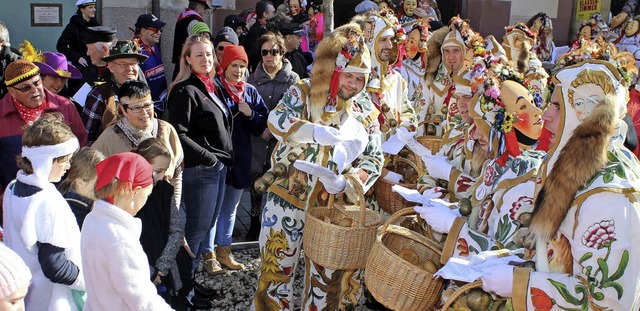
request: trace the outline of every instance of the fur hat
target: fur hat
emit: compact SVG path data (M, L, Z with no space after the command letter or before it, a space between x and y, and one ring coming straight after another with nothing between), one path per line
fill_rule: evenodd
M12 250L0 242L0 301L5 299L10 296L23 287L29 285L32 275L29 269L21 258Z
M528 242L529 247L533 246L533 241L539 245L543 245L555 235L565 217L578 190L598 171L606 164L608 145L618 124L622 122L621 118L626 108L629 76L637 72L632 55L626 52L618 53L611 43L598 39L597 41L585 40L578 49L564 55L557 63L562 67L554 76L555 91L559 96L559 108L560 124L555 134L555 141L549 152L540 174L539 178L544 185L536 199L534 213L531 221ZM582 105L575 105L579 99Z
M312 86L309 97L309 106L314 110L325 111L331 96L332 91L337 92L337 88L332 88L332 84L335 84L334 76L345 70L353 72L359 70L365 74L365 79L368 79L368 73L370 71L371 65L370 55L367 47L364 43L363 33L359 24L353 23L349 23L337 28L322 40L319 44L316 50L316 57L310 75L310 81Z
M17 84L30 79L40 74L40 69L33 63L27 60L19 59L8 65L5 71L5 84L9 87L13 86Z

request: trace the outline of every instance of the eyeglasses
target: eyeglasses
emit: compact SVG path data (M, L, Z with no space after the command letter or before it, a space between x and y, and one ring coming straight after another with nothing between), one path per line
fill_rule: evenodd
M270 54L274 56L275 56L280 54L280 50L274 48L269 50L267 49L262 49L261 52L262 56L268 56L266 55Z
M128 109L134 113L140 113L144 110L143 109L147 111L152 111L154 105L152 104L154 103L145 103L145 104L140 106L136 106L130 107L130 106L126 104L122 104L125 110Z
M154 34L161 33L162 31L162 29L151 27L147 27L149 28L145 28L150 31Z
M41 84L41 79L37 79L31 83L26 84L21 87L17 87L13 86L13 88L23 93L25 93L29 91L34 87L37 89L42 83Z
M115 65L122 69L124 69L138 66L139 62L129 63L111 62Z

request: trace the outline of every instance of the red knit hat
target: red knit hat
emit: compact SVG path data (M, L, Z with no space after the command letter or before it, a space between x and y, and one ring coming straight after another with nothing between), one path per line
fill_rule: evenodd
M114 177L123 182L129 182L132 184L132 188L139 187L143 188L153 184L153 167L141 156L137 154L129 152L125 152L112 155L96 165L97 180L95 190L98 190L106 186L112 182Z
M245 61L248 66L248 57L243 47L238 45L228 45L224 46L223 55L221 60L220 65L223 71L226 70L227 66L232 62L239 59Z

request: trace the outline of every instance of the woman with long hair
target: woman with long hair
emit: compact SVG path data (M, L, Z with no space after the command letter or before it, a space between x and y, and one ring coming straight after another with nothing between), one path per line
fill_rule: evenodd
M185 230L185 237L188 245L195 256L191 267L190 284L182 283L185 288L193 284L195 269L199 263L198 256L202 255L205 270L210 271L218 264L214 252L203 254L205 239L210 229L214 227L222 205L224 194L227 169L233 162L233 150L231 134L233 114L216 93L213 81L216 63L213 45L210 40L199 36L191 36L185 42L180 60L180 71L169 89L168 106L168 120L176 130L184 152L183 195L182 203L186 215Z

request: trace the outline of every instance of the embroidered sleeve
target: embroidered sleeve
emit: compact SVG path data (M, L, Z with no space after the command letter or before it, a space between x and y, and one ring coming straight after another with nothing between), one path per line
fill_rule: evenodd
M286 143L290 136L304 125L309 123L308 121L304 120L302 115L304 107L304 102L301 97L301 92L299 88L294 85L286 92L278 104L269 115L268 120L268 127L275 138L282 143Z

